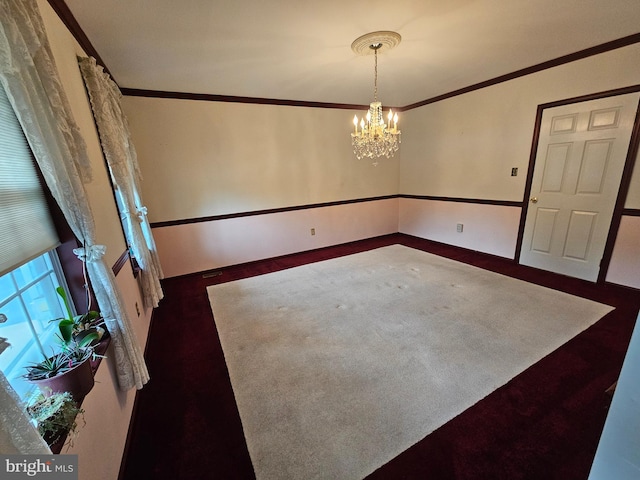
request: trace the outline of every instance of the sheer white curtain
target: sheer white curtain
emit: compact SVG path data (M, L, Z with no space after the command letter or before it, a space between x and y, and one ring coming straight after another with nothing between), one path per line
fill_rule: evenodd
M140 198L140 188L141 176L138 165L136 153L131 138L127 120L121 106L121 92L114 82L93 57L78 58L81 70L89 95L104 154L111 172L113 181L121 199L121 214L128 242L141 269L140 275L145 304L149 307L156 307L163 296L160 280L163 275L151 229L147 217L147 211Z
M1 371L0 372L0 453L5 454L47 454L51 453L50 449L37 430L31 423L17 395ZM0 355L9 345L7 339L0 337Z
M142 388L149 378L141 349L137 341L121 295L116 286L114 274L103 258L105 247L95 242L95 225L84 184L91 179L91 169L84 141L72 116L70 107L60 81L41 17L35 0L0 0L0 80L5 88L47 184L71 228L84 247L76 252L82 260L86 261L87 269L99 307L112 338L120 389Z

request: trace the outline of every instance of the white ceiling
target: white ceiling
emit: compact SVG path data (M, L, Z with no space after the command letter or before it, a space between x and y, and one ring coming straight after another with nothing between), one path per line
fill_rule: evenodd
M356 38L371 31L390 30L398 32L403 41L394 49L379 55L379 98L385 106L405 106L610 41L640 32L640 0L289 0L66 0L68 7L120 86L130 88L301 101L353 104L368 104L373 98L373 57L355 55L349 46Z

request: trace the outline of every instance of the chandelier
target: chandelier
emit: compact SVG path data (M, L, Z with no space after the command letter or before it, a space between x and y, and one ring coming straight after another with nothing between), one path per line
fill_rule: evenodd
M383 31L381 32L374 32L361 36L352 43L352 50L361 55L366 55L373 51L374 55L374 98L365 117L358 120L357 114L353 119L354 131L351 135L354 153L358 159L367 158L376 159L383 156L387 158L393 157L395 153L399 148L401 132L397 129L398 115L389 110L386 124L383 114L382 103L377 99L378 51L383 48L388 49L395 47L400 41L400 35L394 32ZM377 165L377 160L372 164Z

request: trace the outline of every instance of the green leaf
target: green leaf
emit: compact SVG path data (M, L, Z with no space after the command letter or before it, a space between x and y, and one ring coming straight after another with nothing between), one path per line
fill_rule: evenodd
M68 319L64 319L59 322L59 328L62 338L66 344L70 343L72 340L73 332L75 324L72 320Z
M60 286L56 287L56 291L58 294L63 300L64 305L67 312L67 319L72 320L73 320L73 318L70 306L67 297L65 290Z
M79 347L85 347L90 345L94 342L97 342L100 338L98 333L93 330L86 330L77 334L75 340L78 344Z

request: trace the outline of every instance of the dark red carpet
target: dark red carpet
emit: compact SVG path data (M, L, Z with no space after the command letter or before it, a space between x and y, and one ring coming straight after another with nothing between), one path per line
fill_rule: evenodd
M617 308L600 321L372 474L369 479L561 479L587 479L611 398L604 391L617 379L640 305L640 292L610 285L597 285L520 266L512 261L398 234L339 246L221 269L219 275L208 278L194 275L164 280L165 298L154 314L146 354L152 381L138 393L120 478L124 480L153 479L252 479L254 475L226 367L206 293L207 286L397 243L420 249L511 276L612 305Z

